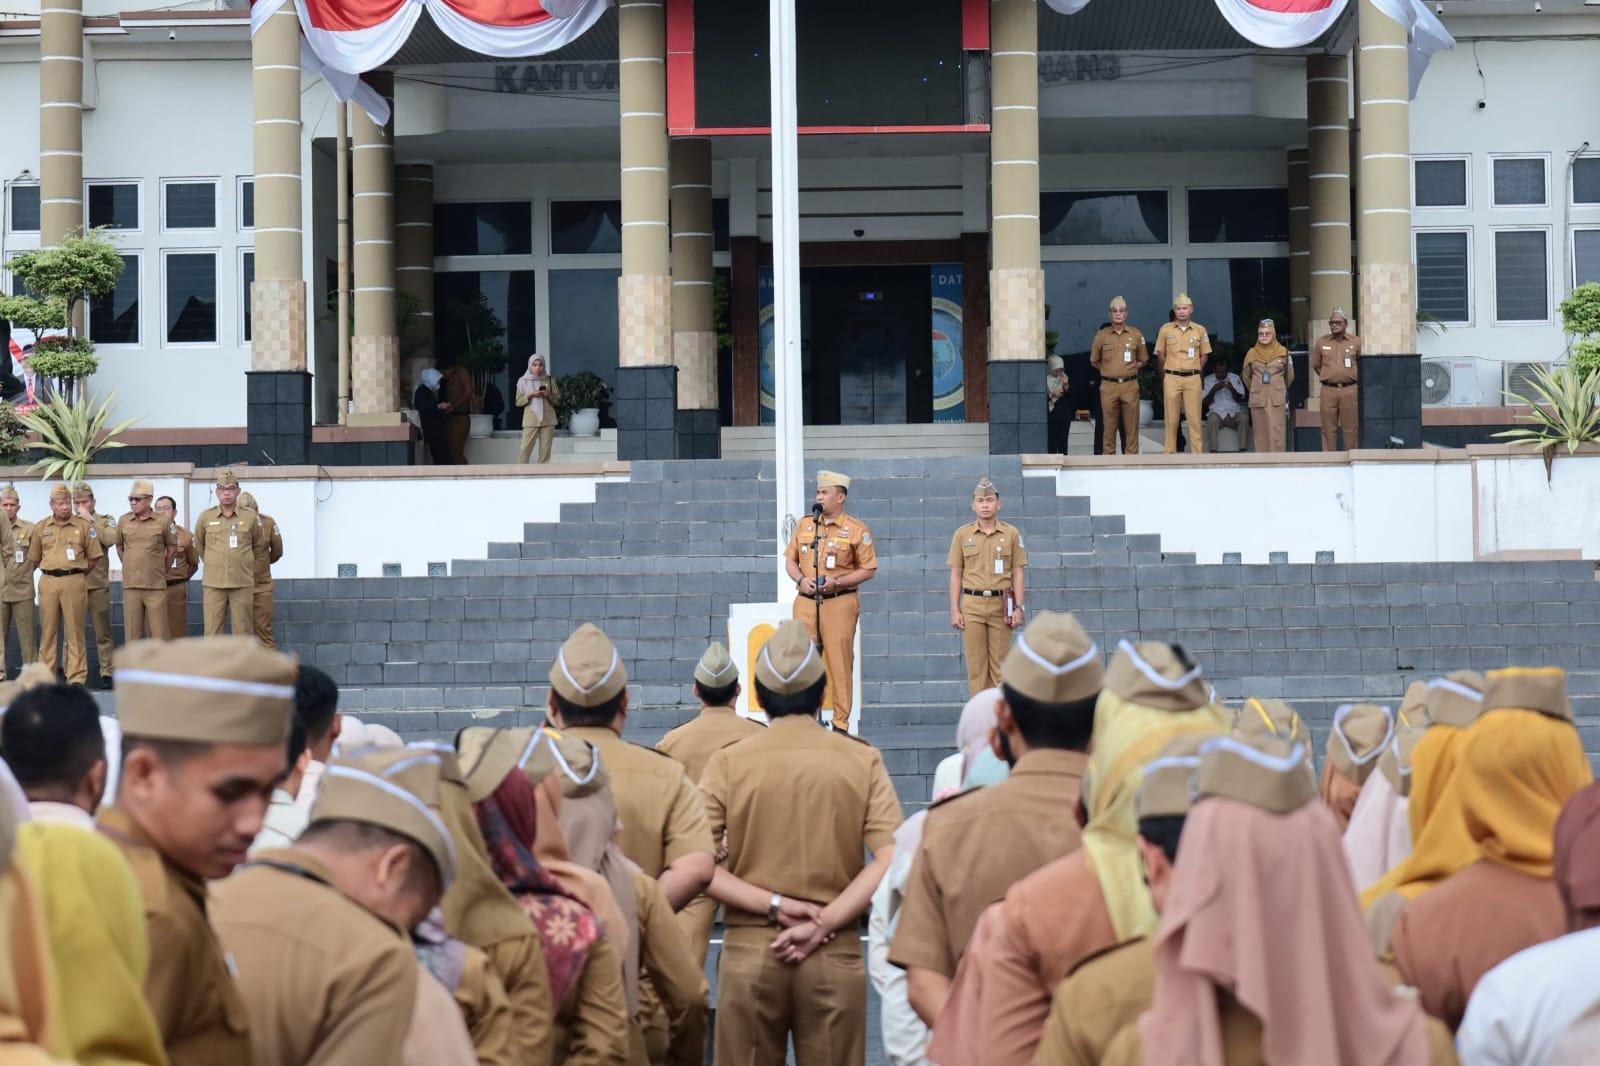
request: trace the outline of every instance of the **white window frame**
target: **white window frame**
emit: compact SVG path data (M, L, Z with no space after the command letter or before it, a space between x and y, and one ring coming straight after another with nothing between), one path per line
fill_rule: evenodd
M28 181L11 181L5 185L4 221L5 233L9 235L13 234L24 237L37 237L42 231L42 189L40 194L41 198L40 209L40 227L32 230L22 231L14 229L11 194L14 189L21 187L27 187L40 188L40 183L36 180Z
M245 324L251 301L251 295L245 284L244 260L246 256L254 255L255 249L250 246L241 246L236 251L236 260L235 289L242 299L237 313L234 317L239 347L250 348L253 340L246 336Z
M1530 326L1549 325L1555 322L1555 308L1556 300L1551 282L1556 276L1551 264L1552 246L1552 234L1550 225L1524 224L1489 227L1491 243L1488 256L1490 277L1489 295L1492 302L1491 323L1497 326ZM1498 277L1495 239L1498 234L1504 232L1522 232L1537 231L1545 234L1546 252L1546 317L1542 320L1499 320L1498 315Z
M176 247L162 248L159 253L160 261L159 297L161 330L159 347L174 349L216 349L222 347L223 324L226 316L225 288L220 273L220 257L223 250L215 246L200 247ZM166 263L170 255L197 255L208 254L213 258L217 306L215 340L210 342L174 342L169 340L170 326L168 319L168 275Z
M1474 280L1476 275L1475 264L1475 229L1471 226L1429 226L1414 228L1412 234L1412 256L1414 267L1418 262L1416 237L1420 234L1465 234L1467 239L1466 248L1466 262L1467 266L1466 289L1467 317L1465 321L1441 321L1444 326L1471 326L1475 324L1476 314L1476 305Z
M1549 153L1527 152L1525 153L1497 153L1488 156L1488 188L1489 206L1496 210L1523 211L1541 211L1548 210L1552 202L1551 191L1551 162ZM1500 204L1495 200L1494 167L1497 161L1512 161L1537 159L1543 164L1544 186L1543 202L1536 204Z
M253 175L240 175L236 180L235 187L235 208L234 213L235 227L238 232L244 233L253 232L255 228L254 224L247 226L244 221L243 210L245 199L245 187L254 187L254 179Z
M1096 185L1040 189L1041 206L1044 195L1063 193L1067 194L1092 192L1135 195L1141 193L1159 193L1166 197L1168 208L1168 235L1165 242L1125 244L1078 244L1070 245L1044 244L1041 239L1041 256L1050 251L1056 252L1077 250L1114 251L1138 250L1147 252L1152 249L1173 249L1177 243L1174 234L1175 217L1174 193L1183 193L1185 202L1183 218L1187 227L1187 187L1180 187L1175 190L1171 187L1149 186L1119 188ZM1095 255L1093 259L1117 258L1117 256ZM1129 257L1143 259L1149 255L1131 256Z
M161 178L159 182L159 206L161 222L161 233L166 234L213 234L219 230L222 211L220 178L213 176ZM209 227L171 227L167 214L166 189L172 185L193 185L196 184L210 184L213 191L213 224Z
M1471 154L1434 154L1432 155L1413 155L1410 171L1411 197L1410 201L1413 211L1439 212L1472 210L1473 201L1473 184L1471 176ZM1416 164L1420 162L1459 162L1463 166L1465 202L1458 205L1419 205L1417 199Z
M86 335L94 342L97 349L130 350L143 348L147 336L146 323L146 289L143 279L143 273L147 257L142 248L127 248L117 247L117 255L136 257L135 269L137 273L139 307L138 312L138 340L131 343L101 341L93 337L91 330L91 316L85 307L84 326Z
M1570 238L1569 242L1570 256L1571 261L1568 265L1568 272L1569 290L1576 287L1579 283L1577 275L1577 242L1576 235L1580 232L1592 232L1600 234L1600 223L1592 223L1590 224L1574 224L1569 227Z
M130 229L111 229L107 231L111 236L141 234L145 233L146 213L143 197L144 180L140 178L96 178L83 181L82 203L83 223L86 230L90 226L89 211L89 188L97 186L120 185L133 185L136 189L137 226Z

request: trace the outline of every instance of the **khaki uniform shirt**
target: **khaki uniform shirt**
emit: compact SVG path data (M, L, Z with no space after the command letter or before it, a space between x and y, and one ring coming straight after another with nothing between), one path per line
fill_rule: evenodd
M1200 324L1192 320L1187 323L1169 322L1162 325L1158 331L1154 351L1164 371L1200 371L1212 350L1207 330Z
M271 566L282 558L283 548L281 529L272 517L263 513L259 517L268 549L265 554L258 554L255 560L255 583L257 587L272 585Z
M1136 377L1149 361L1149 352L1142 332L1135 327L1126 325L1122 327L1106 327L1096 333L1091 345L1090 362L1103 379Z
M680 763L655 750L624 741L609 727L576 727L563 731L595 745L608 772L622 827L618 842L624 854L653 879L676 860L695 852L714 852L703 803Z
M698 784L710 758L715 752L763 731L764 725L754 720L740 717L732 707L704 707L696 718L668 732L657 745L657 750L672 757L682 764L690 780Z
M108 557L111 546L116 543L117 521L113 517L96 512L89 519L94 535L101 545L103 557L107 557L105 563L94 567L88 574L86 585L87 591L99 591L109 589L109 579L110 561Z
M863 853L891 846L902 817L899 801L878 749L865 742L821 727L808 715L777 717L769 728L734 747L712 755L700 783L714 840L727 835L726 869L748 883L793 898L826 904L842 892L865 866ZM767 916L726 908L727 925L767 925Z
M1066 750L1035 749L1020 758L1005 781L991 787L970 791L935 804L929 811L889 954L890 962L903 968L915 966L953 977L983 908L1003 897L1016 881L1082 846L1076 812L1088 755Z
M107 545L116 545L121 564L124 588L145 589L164 589L166 584L166 558L169 549L175 549L178 544L176 523L164 521L152 511L141 519L129 511L116 523L106 541Z
M98 815L98 828L119 847L131 866L141 892L150 948L150 967L144 983L145 997L160 1031L171 1066L253 1066L247 1008L236 980L235 961L227 955L208 921L205 883L199 878L168 863L134 820L118 808L107 808Z
M1083 961L1071 975L1056 987L1034 1061L1060 1066L1099 1066L1115 1036L1124 1028L1133 1024L1152 1003L1156 976L1154 937L1144 937L1116 946Z
M400 1059L415 1002L420 970L407 935L342 894L332 883L326 867L307 852L290 848L261 851L246 867L211 887L212 923L221 942L238 965L238 984L250 1015L251 1066L339 1066L356 1063L394 1063Z
M177 533L177 552L166 574L168 582L189 580L199 568L199 556L192 533L180 525L176 527Z
M1335 385L1356 382L1359 374L1359 360L1362 353L1362 342L1359 337L1347 332L1342 339L1334 339L1331 334L1318 338L1311 348L1310 361L1312 373L1325 384Z
M33 567L28 564L28 552L33 535L35 523L18 519L14 526L0 515L0 536L6 543L0 544L0 556L4 562L3 602L31 602L34 597Z
M255 559L266 553L268 548L265 534L257 512L238 508L231 517L224 516L219 506L203 511L195 523L193 534L197 550L204 565L202 585L211 588L232 588L255 587Z
M1015 570L1028 566L1028 558L1020 531L1008 523L997 521L995 530L985 533L975 522L960 526L953 536L947 559L947 566L962 568L961 586L966 589L1007 591L1011 589Z
M88 567L104 556L102 541L88 521L76 515L71 516L64 522L59 522L51 515L35 524L32 538L26 558L29 569L87 571Z
M453 998L466 1023L479 1066L517 1066L518 1060L513 1053L514 1033L514 1015L502 981L485 952L470 945L463 945L465 949L461 976L453 992Z
M669 903L653 879L636 870L634 880L640 941L640 972L647 977L666 1017L670 1052L667 1061L686 1064L699 1064L705 1062L706 1022L708 988L704 973L699 967Z
M798 522L785 551L785 558L797 563L803 576L832 578L859 568L873 570L877 568L875 549L869 526L842 511L836 518L821 518L822 536L818 549L821 558L813 560L811 548L816 535L818 520L808 514Z

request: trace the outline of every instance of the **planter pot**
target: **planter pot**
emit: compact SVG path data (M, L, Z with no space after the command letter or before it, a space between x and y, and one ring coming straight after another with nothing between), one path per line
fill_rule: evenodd
M1140 425L1147 425L1151 423L1155 420L1155 413L1153 401L1149 400L1140 400Z
M597 408L590 407L580 409L573 413L569 422L569 434L574 437L592 437L597 435L599 427L599 413Z
M494 427L494 416L486 414L471 414L470 419L470 425L469 438L487 438L493 435Z

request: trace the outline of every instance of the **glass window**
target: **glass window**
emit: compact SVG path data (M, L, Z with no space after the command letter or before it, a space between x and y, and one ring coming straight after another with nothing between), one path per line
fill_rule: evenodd
M140 228L139 187L137 183L120 183L96 184L88 186L88 215L90 228L104 227L115 230L136 230Z
M252 303L251 294L255 268L253 251L243 251L241 259L241 304L243 311L242 339L245 344L252 340Z
M1494 232L1496 320L1504 322L1545 321L1549 318L1548 292L1547 234L1542 230L1508 230Z
M240 187L240 225L242 229L253 229L255 225L254 212L254 185L253 180L242 180Z
M1128 322L1140 328L1152 344L1159 326L1165 322L1173 297L1171 260L1129 260L1121 261L1044 262L1048 315L1047 328L1059 332L1057 354L1087 356L1095 332L1110 319L1106 307L1113 296L1122 295L1130 306Z
M592 269L588 270L553 270L549 274L550 345L554 358L552 371L557 377L589 369L614 387L618 360L617 287L620 269Z
M1573 202L1577 204L1600 204L1600 156L1585 156L1575 160L1573 168Z
M525 371L527 357L535 351L535 271L476 271L435 273L435 351L443 359L458 359L472 349L494 351L506 359L502 368L487 375L487 381L495 385L504 406L499 423L502 428L520 428L521 411L514 406L513 383ZM551 372L560 375L572 372L558 363L552 363Z
M1574 286L1592 282L1600 282L1600 229L1587 229L1574 231Z
M532 221L531 204L526 201L508 202L458 203L439 203L434 206L435 254L441 256L464 255L505 255L532 254Z
M216 229L216 186L214 182L201 182L167 182L163 187L165 218L166 228L170 230L191 229Z
M1237 370L1243 353L1255 343L1257 324L1264 318L1272 318L1282 334L1288 332L1290 300L1288 258L1191 259L1188 263L1188 291L1194 302L1194 317L1207 328L1215 350L1240 357L1231 363Z
M1257 188L1253 189L1193 189L1188 192L1189 218L1189 238L1191 243L1257 242L1286 242L1288 238L1288 211L1286 188Z
M1545 183L1545 161L1541 158L1502 158L1493 160L1493 202L1496 207L1515 206L1543 206L1547 202Z
M23 278L15 273L9 273L10 280L11 296L26 296L33 294ZM6 255L6 264L9 271L11 261L15 258L18 253L11 253Z
M620 200L608 201L582 201L552 202L550 208L552 254L620 254L622 217Z
M218 342L217 311L217 280L216 255L212 252L168 253L165 257L166 342L172 344L213 344Z
M729 202L728 198L714 198L713 203L713 252L724 252L729 250L731 246L730 241Z
M10 210L8 222L11 232L38 232L40 228L40 194L38 185L17 184L10 187Z
M135 255L122 255L123 269L112 295L102 300L91 301L89 311L89 336L98 344L139 344L139 257Z
M1464 323L1470 321L1470 258L1469 237L1466 231L1449 232L1420 232L1415 234L1415 253L1418 289L1417 302L1419 313L1424 313L1442 323Z
M1463 159L1415 160L1414 165L1414 203L1416 207L1464 208L1468 206L1467 181L1467 161Z
M1164 191L1121 192L1089 192L1046 192L1041 195L1041 240L1043 244L1060 246L1154 244L1166 244L1169 238L1168 197Z

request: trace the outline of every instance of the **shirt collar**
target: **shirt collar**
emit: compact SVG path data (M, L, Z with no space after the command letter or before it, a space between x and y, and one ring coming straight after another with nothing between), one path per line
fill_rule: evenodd
M91 831L94 829L94 819L90 814L74 804L62 803L51 801L30 801L29 806L33 820L44 823L68 825Z
M1033 749L1019 758L1011 770L1010 776L1037 774L1048 775L1063 775L1081 779L1087 769L1089 757L1086 753L1061 749Z
M105 834L127 845L152 851L160 858L164 871L176 881L192 896L203 911L206 906L206 889L204 879L172 863L159 850L152 839L134 818L127 812L117 807L101 808L97 816L97 826Z

